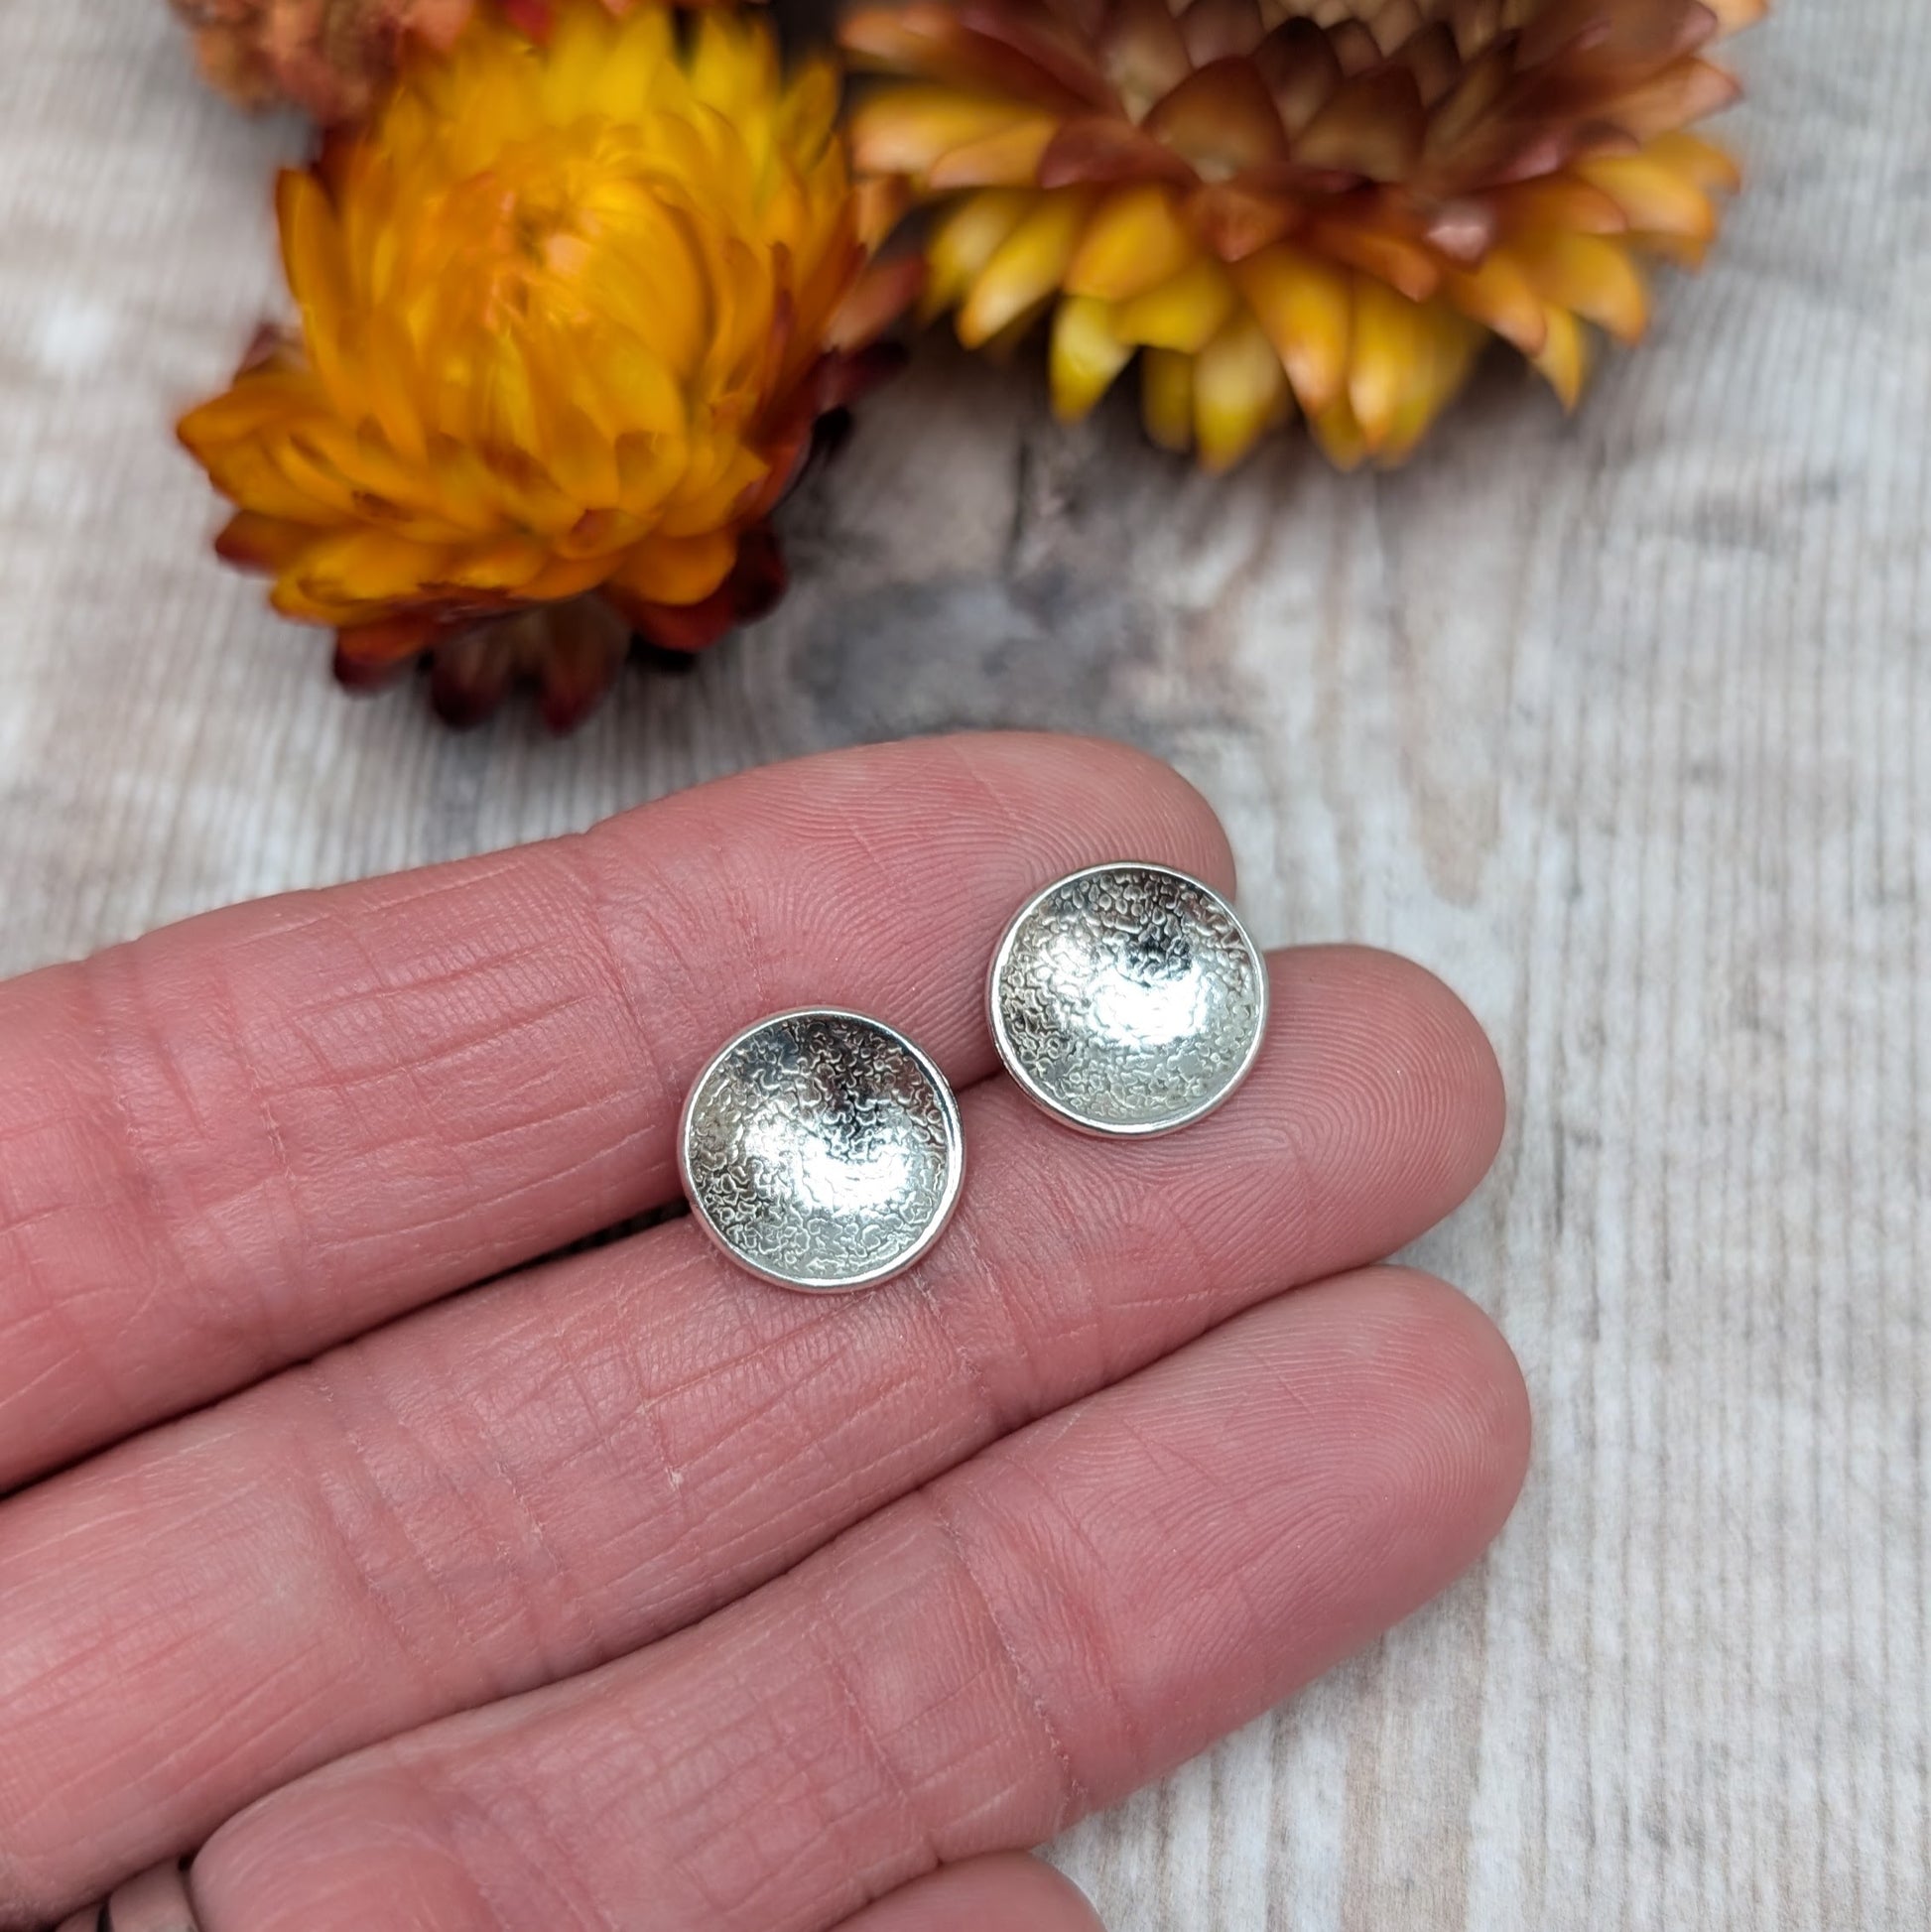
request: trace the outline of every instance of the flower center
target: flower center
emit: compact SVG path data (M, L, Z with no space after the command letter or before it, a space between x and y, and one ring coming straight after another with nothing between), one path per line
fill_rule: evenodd
M572 157L558 155L554 145L526 144L522 152L509 151L493 166L453 185L424 228L452 240L454 247L443 260L420 260L451 307L458 305L486 328L516 328L546 309L570 308L573 286L582 280L594 254L594 238L583 216L582 184L573 180Z
M712 253L708 229L667 203L664 180L631 130L586 120L560 139L556 131L507 146L486 168L454 183L425 210L412 256L412 295L442 320L445 333L475 327L517 346L619 336L656 356L680 379L691 375L704 356L712 302Z

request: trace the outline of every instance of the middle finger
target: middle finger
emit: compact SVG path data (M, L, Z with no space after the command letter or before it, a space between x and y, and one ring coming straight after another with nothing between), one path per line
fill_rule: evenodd
M0 1884L47 1910L194 1840L259 1792L371 1739L590 1666L697 1618L1016 1425L1134 1370L1269 1292L1387 1253L1452 1209L1486 1167L1501 1117L1492 1057L1460 1003L1427 974L1385 956L1334 949L1277 960L1270 1041L1239 1103L1178 1137L1127 1148L1063 1132L998 1081L964 1096L973 1166L955 1230L894 1290L827 1302L765 1289L735 1275L686 1222L434 1309L101 1459L0 1510L0 1695L10 1745L0 1764Z

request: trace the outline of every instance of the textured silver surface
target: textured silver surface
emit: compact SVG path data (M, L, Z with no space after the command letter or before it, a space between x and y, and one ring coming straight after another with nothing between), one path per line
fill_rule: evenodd
M1117 863L1082 871L1049 887L1020 910L995 955L989 985L990 1018L1001 1059L1031 1097L1071 1124L1105 1134L1145 1135L1167 1131L1200 1117L1226 1098L1251 1068L1265 1026L1267 976L1258 952L1226 902L1205 884L1165 867Z
M757 1275L785 1286L817 1291L858 1288L884 1280L910 1265L936 1241L956 1204L963 1176L963 1137L956 1101L938 1069L911 1042L879 1021L836 1010L818 1009L772 1016L729 1041L700 1077L687 1103L679 1144L685 1187L700 1223L735 1261Z

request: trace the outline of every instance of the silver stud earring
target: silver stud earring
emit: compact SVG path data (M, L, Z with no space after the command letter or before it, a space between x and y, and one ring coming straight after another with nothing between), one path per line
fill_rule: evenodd
M1047 886L1019 910L997 948L988 978L988 1012L997 1052L1009 1073L1034 1102L1069 1126L1099 1135L1129 1137L1158 1135L1197 1121L1226 1100L1251 1070L1264 1035L1268 994L1265 962L1231 907L1212 887L1171 868L1143 862L1091 866Z
M913 1265L937 1241L958 1203L964 1176L964 1138L957 1101L942 1072L913 1042L880 1021L837 1009L803 1009L765 1018L727 1041L699 1076L682 1114L678 1151L685 1190L700 1225L737 1265L771 1283L812 1293L853 1290L884 1282Z

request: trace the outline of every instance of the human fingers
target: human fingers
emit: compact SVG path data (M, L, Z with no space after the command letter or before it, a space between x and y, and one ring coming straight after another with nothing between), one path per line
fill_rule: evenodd
M800 1002L853 1005L906 1028L962 1083L993 1065L981 1009L984 964L1007 916L1027 894L1061 871L1110 856L1149 856L1228 884L1226 843L1208 806L1176 774L1135 752L1095 741L1004 735L872 747L751 773L641 808L579 837L397 877L230 909L0 988L0 1489L408 1310L676 1195L673 1129L688 1085L716 1044L757 1015Z
M839 1932L1105 1932L1095 1912L1077 1887L1049 1867L1023 1854L998 1854L944 1868L893 1893L846 1922ZM57 1932L97 1932L104 1922L112 1932L198 1932L183 1871L171 1863L131 1880L98 1905L90 1905L62 1924Z
M1269 1041L1235 1101L1183 1134L1124 1146L1064 1132L997 1079L962 1096L973 1157L958 1221L917 1272L883 1290L829 1300L785 1294L739 1276L686 1221L444 1304L115 1452L0 1507L0 1898L43 1914L201 1836L250 1799L324 1759L445 1714L586 1668L700 1617L1006 1431L1140 1367L1264 1296L1394 1250L1453 1208L1485 1170L1501 1121L1494 1058L1461 1002L1418 966L1361 949L1313 949L1275 957Z
M204 1932L487 1932L491 1928L598 1928L647 1916L654 1932L817 1932L938 1865L1036 1843L1174 1764L1360 1645L1449 1582L1493 1536L1517 1493L1528 1446L1525 1395L1507 1347L1477 1308L1437 1282L1381 1269L1272 1300L1126 1381L1017 1433L864 1522L753 1595L659 1645L603 1669L379 1745L281 1790L217 1833L189 1874Z

